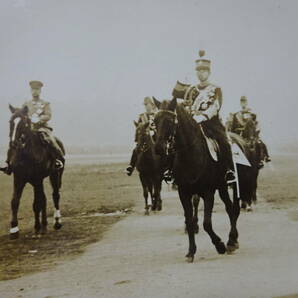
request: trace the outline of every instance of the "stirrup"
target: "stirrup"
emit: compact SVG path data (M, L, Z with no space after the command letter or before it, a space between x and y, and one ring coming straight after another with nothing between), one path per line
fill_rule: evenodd
M0 168L0 172L1 171L6 174L9 175L11 175L12 171L11 165L7 162L3 163L5 164L1 164Z
M56 158L55 164L55 168L58 170L62 169L64 166L63 162L61 160L57 159Z
M168 184L168 183L172 183L174 182L173 175L171 170L167 170L164 174L163 176L163 180Z
M131 165L127 167L125 171L125 173L129 176L131 176L134 170L133 165L132 167Z
M235 174L235 172L231 170L230 170L226 172L225 178L226 182L228 185L233 183L237 181Z

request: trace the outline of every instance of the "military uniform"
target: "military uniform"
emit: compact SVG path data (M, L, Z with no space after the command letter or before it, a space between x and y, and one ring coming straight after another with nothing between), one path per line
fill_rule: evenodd
M155 131L154 122L155 113L156 115L156 111L155 109L150 113L146 112L139 115L138 120L134 122L137 128L139 124L144 124L149 123L149 128L154 135ZM133 150L129 166L127 167L126 172L129 175L131 175L136 165L136 164L140 150L140 149L137 143L135 147ZM153 101L151 97L145 97L144 102L144 103L149 102L151 103L154 108L155 106ZM135 135L135 142L137 142L137 140Z
M173 91L173 96L183 98L184 104L188 107L194 118L202 127L207 136L214 139L218 142L220 149L220 158L227 170L232 171L233 167L233 162L231 149L226 132L226 130L220 119L219 113L223 102L223 98L221 88L209 82L203 82L193 86L182 84L178 81ZM210 61L201 57L205 54L200 52L200 59L196 60L197 65L196 70L203 68L210 70Z
M48 121L52 118L51 112L50 103L45 101L41 99L36 100L32 100L28 101L22 106L28 108L28 115L32 122L34 128L39 132L41 136L43 141L51 146L57 156L58 159L63 159L64 154L61 149L56 140L52 132L52 128L48 126Z
M232 120L231 125L229 128L230 131L242 136L242 134L248 121L253 121L255 124L257 129L256 130L256 134L259 130L258 127L257 118L256 114L252 113L251 109L247 108L245 109L243 109L234 114Z
M251 111L251 109L246 107L237 112L232 115L232 119L229 128L228 126L228 130L237 134L241 136L243 136L243 132L245 129L246 125L249 121L253 121L255 125L256 129L253 136L252 137L256 139L258 143L257 143L259 148L258 150L260 153L262 161L260 163L261 167L263 164L263 160L267 162L271 161L268 151L267 147L264 142L260 139L259 135L260 133L260 129L258 125L257 116L256 114ZM246 96L242 96L240 100L242 103L242 101L247 102L247 100Z
M39 133L43 142L49 145L54 156L53 157L56 163L56 167L59 168L63 167L64 155L63 149L60 147L52 133L52 128L48 127L48 122L51 118L51 110L49 102L47 102L39 98L39 94L36 98L31 100L24 103L23 108L27 107L28 111L28 115L31 120L32 125L35 130ZM12 153L12 149L9 147L7 155L7 166L0 169L1 170L10 175L12 171L11 159ZM30 81L29 86L33 89L40 91L40 90L43 85L43 83L39 81Z

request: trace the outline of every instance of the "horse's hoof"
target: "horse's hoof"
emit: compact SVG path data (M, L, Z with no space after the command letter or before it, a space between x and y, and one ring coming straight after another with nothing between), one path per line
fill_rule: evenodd
M228 254L231 254L238 248L234 245L227 245L226 249Z
M10 239L11 240L15 240L19 238L19 232L14 232L16 233L10 233L10 237L9 235Z
M149 210L145 210L144 215L148 216L149 214Z
M225 254L226 252L226 247L224 243L223 242L219 242L216 246L216 249L219 254Z
M47 233L47 227L43 227L40 232L43 236L44 235Z
M253 211L251 206L248 206L246 209L247 212L252 212Z
M199 233L199 228L200 227L196 226L194 228L194 233L197 234Z
M194 261L194 255L190 253L188 253L185 257L187 262L189 263L193 263Z
M62 224L57 222L54 224L54 229L57 230L61 229L62 228Z

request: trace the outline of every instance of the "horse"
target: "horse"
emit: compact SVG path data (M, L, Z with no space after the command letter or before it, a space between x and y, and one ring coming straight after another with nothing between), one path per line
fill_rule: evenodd
M34 190L34 196L33 209L35 217L35 235L39 236L47 231L47 205L43 182L45 178L49 177L51 185L53 190L52 195L55 209L54 214L54 229L58 230L62 227L61 220L61 214L59 206L60 196L60 191L62 184L62 178L64 166L60 169L55 169L55 159L52 155L49 148L43 142L38 132L34 127L28 115L28 109L26 106L22 108L16 108L10 105L9 107L12 114L10 121L10 152L13 177L13 196L11 202L12 215L10 233L10 239L16 239L19 237L18 216L18 212L20 201L24 187L28 183L32 185ZM58 143L65 154L64 146L61 141L57 139ZM63 165L66 163L63 159Z
M156 142L156 152L163 155L168 142L174 142L176 151L174 155L173 166L173 175L178 188L179 197L183 207L189 242L189 248L185 258L189 262L193 262L196 251L195 234L195 228L198 223L194 215L193 200L193 195L197 195L203 199L204 203L204 219L203 226L205 230L209 235L218 253L221 254L234 251L239 248L238 238L237 221L240 211L240 207L239 200L235 190L233 196L233 202L230 198L225 180L225 169L221 162L215 162L210 155L203 132L200 126L185 109L182 105L178 105L175 97L170 101L156 102L160 109L154 119L157 131ZM212 212L214 204L214 193L218 189L221 200L225 203L225 208L230 220L230 226L229 239L226 246L218 235L214 231L212 225Z
M252 166L248 167L242 165L238 165L239 180L240 190L241 204L241 208L247 211L252 211L252 202L257 203L257 181L259 173L260 166L262 159L262 152L259 144L256 125L253 120L248 120L241 134L243 140L247 158L251 165ZM230 134L235 138L237 137L233 134Z
M139 152L136 164L136 168L138 171L143 190L143 194L145 201L145 215L149 215L151 207L151 211L162 211L162 205L161 194L163 173L162 166L163 162L161 157L156 154L154 148L154 142L149 125L149 122L145 123L146 124L141 123L139 124L135 123L136 127L136 135L137 149Z

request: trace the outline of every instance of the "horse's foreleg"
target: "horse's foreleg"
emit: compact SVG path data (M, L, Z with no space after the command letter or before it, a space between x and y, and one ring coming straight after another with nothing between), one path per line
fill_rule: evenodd
M235 214L235 212L233 203L230 198L228 191L226 187L219 189L219 194L221 199L225 205L225 208L227 213L229 217L231 227L230 230L229 235L229 239L227 243L227 248L228 252L231 252L239 248L238 239L237 221L238 217L236 219Z
M55 172L50 175L50 182L53 190L52 195L54 206L55 207L54 214L54 228L57 230L61 228L62 227L61 214L59 205L60 201L60 190L61 186L62 172Z
M156 203L156 207L157 211L161 211L162 210L162 206L161 193L162 182L161 178L157 177L159 178L155 180L154 187L154 199Z
M188 235L189 239L189 248L188 252L186 256L188 262L193 262L195 253L196 253L196 248L195 237L193 221L193 210L192 199L192 195L183 191L180 188L178 189L179 193L180 200L184 210L185 222Z
M199 233L198 216L198 210L200 199L199 195L194 195L192 199L193 203L194 213L193 218L194 230L197 235Z
M145 215L149 215L149 208L150 208L148 204L148 183L144 175L141 174L139 175L143 190L143 195L145 202Z
M20 178L18 178L15 174L14 177L14 187L13 196L11 202L11 207L12 215L10 233L10 239L14 239L18 238L19 234L18 221L18 212L20 201L21 196L26 183Z
M218 253L223 255L226 251L226 249L225 244L221 241L220 237L214 232L212 225L212 212L214 204L214 193L215 192L211 193L212 192L208 193L203 196L204 202L204 221L203 223L204 229L208 234L210 237L212 242L215 246Z
M34 196L33 209L35 216L35 232L37 235L40 231L42 227L43 231L47 230L46 229L47 224L46 203L46 197L44 191L43 182L41 181L37 184L33 184L34 190ZM42 215L42 220L40 223L40 215Z

